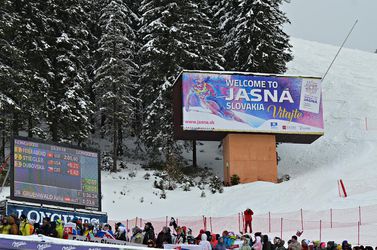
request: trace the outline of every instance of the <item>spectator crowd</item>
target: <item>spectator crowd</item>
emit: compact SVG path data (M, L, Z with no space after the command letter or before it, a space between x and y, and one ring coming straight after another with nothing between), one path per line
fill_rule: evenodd
M44 217L41 225L28 220L25 215L21 215L19 219L14 215L1 217L0 230L0 234L26 235L40 234L52 237L67 239L69 235L78 235L88 237L106 238L130 242L137 244L141 244L156 248L164 248L164 244L195 244L200 246L204 250L224 250L229 249L252 250L377 250L370 246L353 246L345 240L339 244L332 241L327 242L313 241L305 239L299 240L300 234L299 232L286 242L278 237L272 239L267 235L260 232L252 233L251 225L249 225L250 233L238 234L224 230L221 234L217 234L201 229L198 235L193 235L192 229L178 225L173 217L168 226L163 227L161 231L156 236L153 225L149 222L145 223L144 228L136 226L129 232L121 222L116 223L113 230L109 224L95 224L83 223L79 220L75 218L65 224L59 219L55 221L51 221L48 217Z

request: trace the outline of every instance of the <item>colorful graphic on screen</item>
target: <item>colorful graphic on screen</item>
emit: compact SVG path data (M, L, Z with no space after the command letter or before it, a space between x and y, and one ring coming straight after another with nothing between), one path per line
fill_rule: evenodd
M15 199L20 199L24 198L43 202L63 203L71 206L77 205L98 210L100 209L99 189L98 152L88 151L32 141L25 139L14 138L13 151L13 173L14 185L13 189Z
M182 75L183 107L183 130L219 131L252 132L271 133L316 134L323 134L324 128L321 92L321 78L315 78L253 75L232 74L190 73L184 71Z

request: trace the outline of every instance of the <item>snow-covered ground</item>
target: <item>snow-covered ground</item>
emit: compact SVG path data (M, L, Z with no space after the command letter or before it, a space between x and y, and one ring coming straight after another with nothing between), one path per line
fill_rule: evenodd
M127 162L128 169L119 173L102 172L103 211L107 212L111 220L122 220L135 217L152 218L171 216L222 216L233 215L249 207L253 209L256 215L262 215L270 212L274 214L302 210L310 211L326 211L332 208L356 208L360 206L377 205L377 172L376 168L377 156L377 90L377 54L344 48L323 83L323 93L325 124L325 135L310 145L298 144L283 144L277 149L282 160L279 165L279 175L287 174L291 175L291 180L280 184L261 182L226 187L223 194L211 194L207 188L205 198L200 197L202 190L196 187L187 193L179 188L173 191L167 191L167 199L160 199L160 190L153 188L154 175L147 182L143 177L145 173L154 173L140 168L139 164ZM288 75L304 75L323 76L339 47L292 38L294 60L288 64ZM221 177L223 165L221 148L218 148L219 142L203 142L203 145L198 145L198 164L203 167L208 167ZM345 227L337 231L326 229L324 239L341 241L346 237L352 237L354 244L357 227L350 228ZM364 221L362 242L377 244L377 234L374 225ZM349 197L339 198L337 182L340 177L344 181ZM303 237L318 239L318 229L306 230ZM370 223L377 223L377 208L375 218L369 217ZM136 177L132 178L128 175L131 170L136 170ZM5 189L1 196L9 196L9 189ZM294 230L284 234L288 238ZM312 212L312 217L320 213ZM318 221L322 218L312 218Z
M377 78L377 54L344 48L323 83L323 93L325 124L325 135L311 145L295 144L283 144L277 149L282 160L279 165L279 175L289 174L292 180L279 184L260 182L224 188L224 194L212 194L206 189L206 198L200 198L201 190L194 188L189 193L179 189L167 192L167 200L159 199L158 190L152 188L153 178L147 182L142 178L146 171L138 170L136 178L129 178L127 172L114 174L105 173L103 177L104 210L109 212L109 218L120 219L137 217L150 218L169 216L220 216L233 215L247 207L251 207L257 215L297 211L301 209L307 210L306 215L317 221L321 219L329 221L328 217L320 218L321 211L326 211L330 209L355 208L352 213L360 206L377 205L377 173L376 169L377 153L377 94L376 88ZM323 76L339 47L298 39L292 39L295 59L288 64L288 75L306 75ZM222 151L218 148L219 142L203 142L203 145L198 145L198 160L200 166L212 168L215 173L222 177ZM324 229L322 239L342 241L346 236L356 244L357 226L357 217L345 211L343 217L334 217L334 223L349 220L356 225L339 229ZM366 223L361 227L361 242L377 244L375 225ZM339 198L337 182L340 177L344 181L349 197ZM319 229L305 230L303 237L319 239ZM371 215L367 220L371 223L377 222L377 208L373 219ZM130 169L139 167L129 164ZM120 180L122 176L128 180ZM296 219L300 219L298 213ZM121 191L126 195L121 195Z
M229 215L250 206L258 213L291 211L301 209L320 210L330 208L343 208L377 204L377 171L375 170L377 159L376 149L377 145L377 124L370 124L366 131L365 117L371 121L377 118L377 113L373 111L377 105L377 91L374 91L377 80L377 54L348 49L343 49L336 62L323 83L323 93L325 120L325 135L312 144L283 144L278 147L279 154L282 159L279 165L279 175L288 174L292 177L290 181L278 184L260 182L225 188L224 194L211 194L207 190L205 199L200 198L201 191L197 189L187 192L178 189L167 193L167 200L161 200L153 192L152 184L154 180L146 181L142 178L146 171L140 170L135 178L128 178L128 172L111 174L103 173L104 210L108 211L111 218L150 217L160 217L166 215ZM295 59L289 65L288 75L323 75L337 51L338 47L292 38ZM204 142L204 145L198 145L199 165L213 168L215 173L222 175L222 153L218 142ZM343 178L349 195L348 199L339 198L337 183L338 178ZM129 169L138 169L137 165L128 164ZM121 190L127 195L119 195ZM145 202L139 202L142 196ZM179 209L173 208L179 203Z

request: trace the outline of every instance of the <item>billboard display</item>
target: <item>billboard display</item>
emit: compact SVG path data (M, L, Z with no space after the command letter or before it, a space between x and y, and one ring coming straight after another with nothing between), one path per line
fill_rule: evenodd
M36 202L44 204L53 204L95 210L101 210L100 178L99 161L99 153L95 151L90 151L68 146L50 143L46 143L38 140L20 137L15 137L11 148L12 152L11 167L12 171L11 198L15 200L22 200Z
M323 134L324 128L321 88L321 78L259 75L255 74L195 72L182 72L182 112L183 120L182 128L186 131L208 131L231 132L241 132L287 134Z

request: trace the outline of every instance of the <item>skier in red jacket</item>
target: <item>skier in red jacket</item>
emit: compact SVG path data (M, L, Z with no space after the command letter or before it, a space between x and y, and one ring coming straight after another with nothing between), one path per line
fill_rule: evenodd
M247 228L249 225L250 231L251 234L252 232L252 215L254 214L252 210L248 208L244 212L245 227L244 230L246 234L247 232Z

